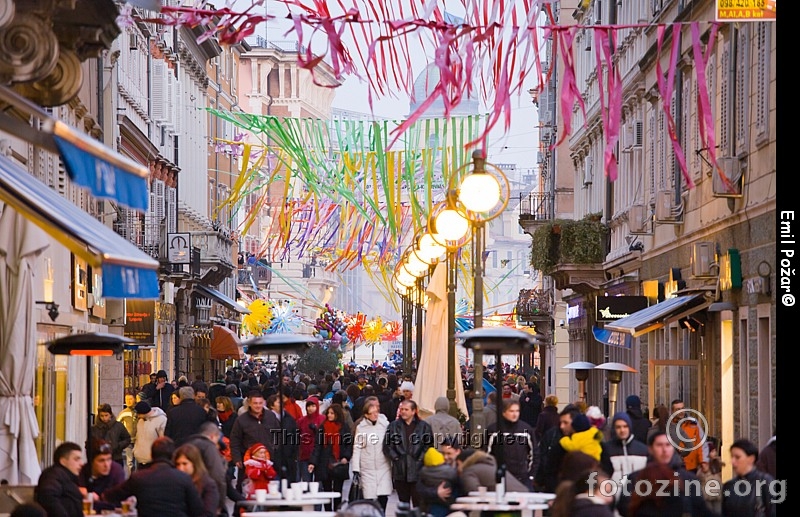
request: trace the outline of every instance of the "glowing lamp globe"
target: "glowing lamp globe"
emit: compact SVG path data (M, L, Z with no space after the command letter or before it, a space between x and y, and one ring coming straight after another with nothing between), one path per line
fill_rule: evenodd
M435 221L437 233L440 237L448 241L457 241L463 238L469 230L469 221L465 218L456 210L448 208L437 215Z
M462 181L459 194L459 200L469 211L481 213L489 211L496 207L500 200L501 191L499 183L495 177L490 174L483 172L475 172L466 176Z
M447 249L436 241L430 233L424 233L420 239L417 252L418 258L424 261L426 260L432 262L446 253Z
M429 265L424 262L418 257L413 253L407 253L406 258L405 269L413 275L418 277L428 271Z

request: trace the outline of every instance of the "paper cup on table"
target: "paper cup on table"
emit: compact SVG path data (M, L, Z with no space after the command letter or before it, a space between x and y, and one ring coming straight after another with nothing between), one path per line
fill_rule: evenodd
M280 482L276 480L272 481L270 481L268 485L269 491L269 493L274 494L278 494L280 491Z
M267 499L267 493L268 493L266 489L256 489L255 492L255 497L256 501L262 503L266 501Z
M309 482L308 484L310 493L311 493L315 494L319 492L319 482Z
M300 487L301 492L303 493L308 491L308 482L297 482L299 483L295 483L295 485Z

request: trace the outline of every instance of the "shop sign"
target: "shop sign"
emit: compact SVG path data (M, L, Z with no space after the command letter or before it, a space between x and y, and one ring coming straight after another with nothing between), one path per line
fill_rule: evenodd
M124 336L135 340L139 343L153 345L155 344L155 320L156 300L126 299L126 318L125 323Z
M603 296L596 298L596 321L614 321L629 316L634 313L648 307L648 300L646 296Z
M716 20L721 22L742 21L772 21L776 20L776 0L716 0Z

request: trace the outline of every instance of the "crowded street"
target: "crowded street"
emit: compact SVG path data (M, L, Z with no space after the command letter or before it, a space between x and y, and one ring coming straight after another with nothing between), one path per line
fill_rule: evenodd
M795 208L777 190L776 0L391 0L233 0L215 3L166 0L0 0L0 517L686 517L772 517L786 504L786 477L776 465L778 367L777 321L794 317Z

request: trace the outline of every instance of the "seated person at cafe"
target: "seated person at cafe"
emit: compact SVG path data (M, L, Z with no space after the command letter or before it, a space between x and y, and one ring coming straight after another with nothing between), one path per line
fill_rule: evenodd
M83 515L83 495L79 487L78 475L83 464L83 456L81 448L78 444L71 442L64 442L57 447L54 453L54 463L43 471L40 476L34 492L35 502L42 506L49 516L64 516L71 517Z
M105 491L125 481L125 469L112 459L112 448L108 442L101 440L92 440L91 463L84 464L79 475L79 485L84 487L94 502L94 510L98 512L106 509L113 510L115 506L107 502L99 500Z

